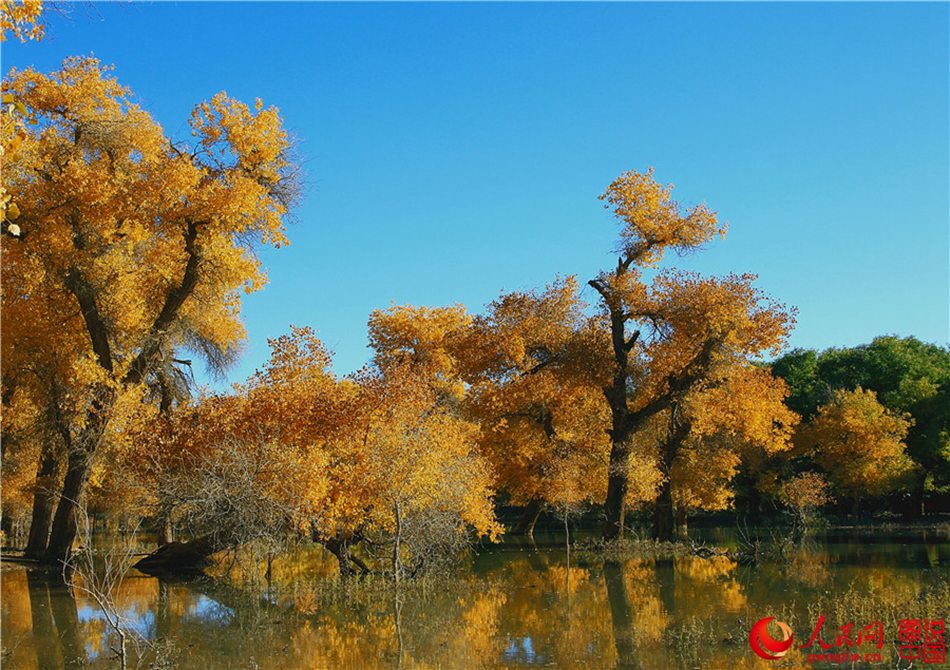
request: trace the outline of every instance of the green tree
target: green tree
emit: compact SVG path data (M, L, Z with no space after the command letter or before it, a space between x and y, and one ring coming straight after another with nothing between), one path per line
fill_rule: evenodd
M772 373L786 380L790 389L789 406L808 420L815 418L819 407L827 403L837 390L851 391L861 388L874 392L882 405L892 412L910 414L914 421L906 437L907 453L917 466L910 488L910 511L920 514L926 493L940 490L950 485L950 418L950 349L912 337L880 336L868 344L846 348L832 348L819 353L813 350L797 349L772 362Z

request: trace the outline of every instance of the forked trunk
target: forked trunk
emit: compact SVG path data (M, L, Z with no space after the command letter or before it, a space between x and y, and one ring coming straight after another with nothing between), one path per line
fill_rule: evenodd
M532 499L525 507L521 516L511 532L512 535L521 536L533 537L535 527L543 508L543 502L539 499Z
M45 557L52 518L55 496L54 492L57 463L52 446L46 443L41 454L37 472L29 536L25 553L28 557L41 560Z
M64 563L69 559L77 531L77 523L76 514L79 500L83 492L89 473L89 458L79 449L70 452L67 465L67 472L62 491L52 524L50 536L45 556L47 562L58 564Z

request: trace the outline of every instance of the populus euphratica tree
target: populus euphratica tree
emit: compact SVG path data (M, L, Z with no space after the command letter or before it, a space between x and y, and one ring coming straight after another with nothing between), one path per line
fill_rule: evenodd
M250 107L221 93L195 107L190 119L192 142L174 142L95 58L67 58L61 70L47 75L30 69L11 72L3 88L25 107L25 135L3 165L3 185L19 209L17 237L4 236L3 343L3 385L13 385L12 409L20 402L36 407L54 403L64 420L61 438L65 472L52 521L46 504L31 519L38 530L30 553L56 561L68 557L76 529L74 513L100 448L110 433L126 429L113 423L115 408L125 394L142 392L177 347L187 346L196 351L232 351L244 337L239 312L241 293L260 289L265 276L252 250L254 244L284 245L284 219L295 192L295 168L288 156L289 141L276 108ZM44 376L33 375L33 368L44 369Z
M589 282L600 296L602 329L612 351L612 374L602 389L610 409L609 435L611 443L605 507L604 539L622 536L624 507L630 485L630 461L633 450L632 436L658 414L689 393L724 356L753 357L765 351L779 351L793 316L783 309L769 305L763 296L749 287L751 276L739 282L728 278L718 283L686 274L663 272L650 285L644 280L643 270L658 265L667 249L686 254L726 231L713 211L703 204L686 209L671 198L672 188L655 182L652 168L645 173L629 172L620 175L600 197L621 223L618 264ZM725 298L717 288L734 286L736 293Z

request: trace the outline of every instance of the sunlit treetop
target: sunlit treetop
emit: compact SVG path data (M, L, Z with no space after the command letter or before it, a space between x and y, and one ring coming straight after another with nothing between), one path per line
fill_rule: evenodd
M687 209L671 198L673 185L662 185L653 178L654 169L650 168L645 172L628 171L622 174L610 184L600 198L621 222L620 240L618 246L623 262L644 267L654 266L659 263L666 249L684 252L700 246L709 241L716 235L724 236L727 228L719 222L716 214L703 203Z
M11 73L4 86L26 110L26 134L4 165L4 185L18 206L18 240L4 243L4 261L20 295L57 294L63 285L81 305L87 322L78 324L78 331L98 330L88 338L100 367L119 378L125 372L136 382L159 356L160 341L173 334L200 350L233 348L244 335L238 314L240 294L261 288L266 277L253 251L254 244L284 245L284 219L296 192L296 173L288 158L289 142L276 109L257 106L255 111L221 93L196 108L191 121L194 142L173 142L96 58L68 58L61 70L47 75L29 69Z

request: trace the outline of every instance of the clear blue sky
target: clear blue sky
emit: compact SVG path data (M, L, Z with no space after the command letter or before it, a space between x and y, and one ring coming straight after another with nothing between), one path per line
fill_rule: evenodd
M366 320L370 311L393 302L434 305L460 302L477 311L502 290L539 287L559 273L587 278L611 263L615 228L595 198L619 171L655 165L659 179L676 183L678 197L685 202L707 201L731 225L728 237L678 264L707 273L755 271L764 290L800 310L794 346L853 345L889 332L948 342L948 81L948 4L511 4L97 3L90 9L74 5L70 18L54 17L41 44L3 44L3 67L32 65L51 71L68 55L92 53L110 64L171 135L184 136L190 107L218 91L279 106L304 158L308 184L285 250L263 252L271 283L245 301L248 349L230 379L240 380L267 358L266 340L295 325L312 325L337 356L337 371L351 371L366 362Z

